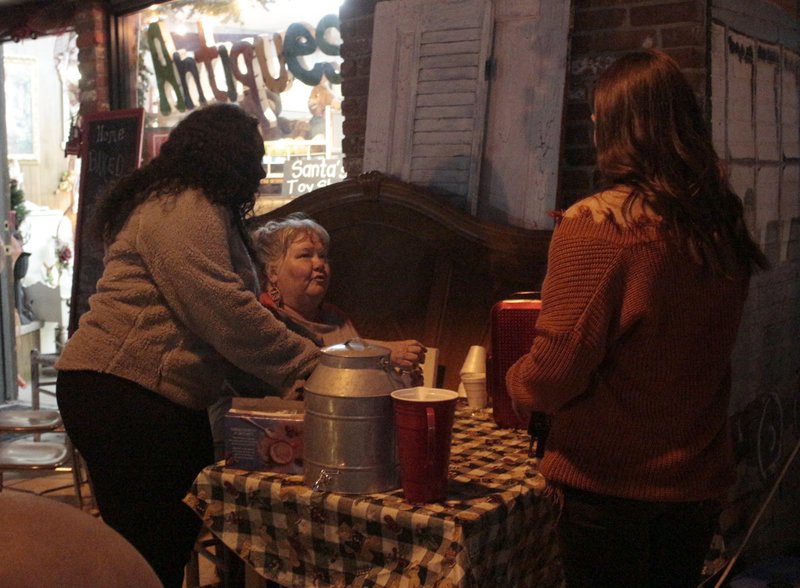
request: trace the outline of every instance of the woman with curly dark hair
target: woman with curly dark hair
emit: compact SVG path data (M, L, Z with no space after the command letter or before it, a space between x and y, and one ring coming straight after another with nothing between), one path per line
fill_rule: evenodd
M728 418L732 353L752 272L768 264L744 225L742 201L731 190L691 86L673 59L658 50L643 50L620 57L597 79L593 103L598 167L607 186L564 211L553 234L533 347L507 373L508 390L520 415L527 418L533 410L550 414L552 423L540 468L563 505L557 529L568 587L696 587L724 497L736 477Z
M116 184L97 207L98 227L106 246L104 272L74 335L70 338L58 362L57 400L69 436L87 462L101 516L144 555L166 587L181 587L184 569L200 527L200 519L181 501L197 473L214 460L207 408L222 396L224 378L248 373L266 382L278 394L306 378L316 364L319 352L313 343L291 332L258 302L259 285L252 250L242 219L252 209L260 179L265 176L260 162L265 151L256 121L235 105L218 104L194 111L175 127L157 157Z

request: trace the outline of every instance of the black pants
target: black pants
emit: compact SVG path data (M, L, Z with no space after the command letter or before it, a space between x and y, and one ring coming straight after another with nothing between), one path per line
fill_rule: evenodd
M166 588L181 588L184 570L202 522L182 500L198 472L213 461L213 448L206 410L194 411L178 405L125 379L89 371L60 371L57 383L57 400L67 433L85 460L91 477L96 500L103 520L134 545L154 569Z
M696 588L700 581L704 558L709 549L721 509L719 500L680 503L648 502L611 497L563 487L563 508L557 531L568 588Z

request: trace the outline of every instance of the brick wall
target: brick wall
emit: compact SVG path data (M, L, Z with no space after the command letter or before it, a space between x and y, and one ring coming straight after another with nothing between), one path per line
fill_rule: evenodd
M706 2L697 0L670 2L603 0L574 0L574 24L566 92L564 142L560 173L562 191L558 196L558 207L566 207L595 186L595 156L592 141L590 94L594 81L610 62L623 53L644 47L656 47L664 50L676 59L692 83L699 97L705 95L706 73Z
M90 1L81 4L80 9L77 13L74 25L78 36L77 45L79 52L79 67L81 78L79 83L80 95L80 114L84 115L98 111L106 111L110 109L109 62L107 43L109 31L108 14L102 2L98 1Z
M355 176L363 172L363 163L371 54L373 19L376 4L380 0L346 0L340 10L341 31L342 39L341 53L343 60L341 68L343 79L342 85L343 141L344 167L350 177Z

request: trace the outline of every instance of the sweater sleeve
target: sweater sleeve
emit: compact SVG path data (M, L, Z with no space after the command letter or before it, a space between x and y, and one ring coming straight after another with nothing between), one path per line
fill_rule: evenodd
M242 277L234 270L230 247L233 228L227 211L198 193L187 192L148 208L139 219L140 225L136 234L136 248L165 302L180 324L238 368L255 376L280 389L291 386L296 380L306 378L316 363L318 351L313 343L291 332L259 303L255 293L246 287Z
M570 222L566 219L554 232L548 257L548 268L542 289L542 308L536 324L536 333L531 350L510 367L506 377L507 389L518 412L523 416L535 411L551 413L586 391L605 353L610 326L618 313L619 291L617 278L619 247L605 241L577 235L566 226Z

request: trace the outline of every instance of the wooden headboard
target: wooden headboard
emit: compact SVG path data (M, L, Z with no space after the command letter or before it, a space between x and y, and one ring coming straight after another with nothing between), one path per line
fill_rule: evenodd
M488 347L490 309L495 302L519 291L539 290L544 274L551 231L529 230L481 221L436 199L421 188L375 172L369 173L312 191L277 209L250 219L251 228L294 212L304 212L327 229L331 237L330 252L332 275L327 299L350 315L361 335L368 338L390 340L414 338L440 350L438 385L455 390L459 383L459 371L470 345L481 344Z

